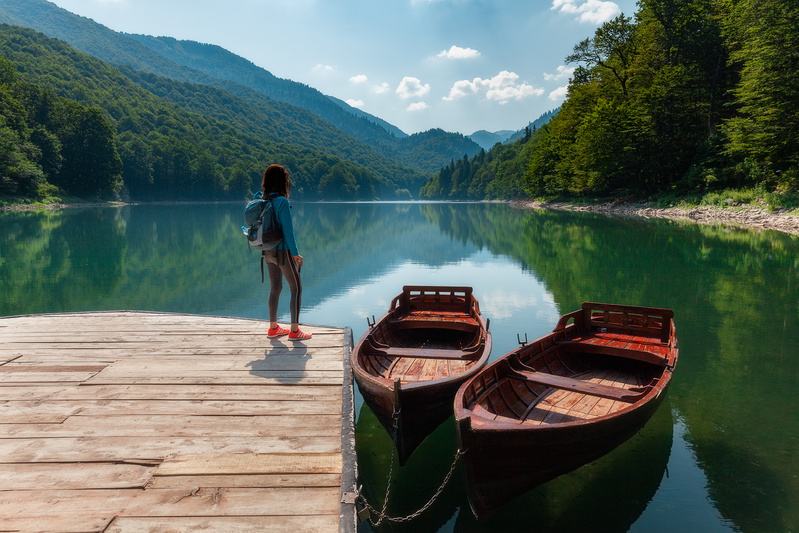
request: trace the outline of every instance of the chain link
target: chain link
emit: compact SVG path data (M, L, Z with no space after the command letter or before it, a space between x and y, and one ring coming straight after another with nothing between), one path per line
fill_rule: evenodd
M448 472L440 485L428 501L417 511L408 515L399 517L393 517L386 515L386 510L389 502L391 480L393 476L394 458L394 454L392 450L386 489L386 493L384 499L382 509L379 511L370 504L363 495L360 486L358 489L357 499L370 512L369 521L374 527L378 526L384 521L399 523L400 522L408 522L418 517L426 511L439 497L450 480L458 462L464 452L458 449ZM400 411L396 409L393 414L393 431L395 436L397 430ZM372 520L371 514L377 515L378 519L376 522Z

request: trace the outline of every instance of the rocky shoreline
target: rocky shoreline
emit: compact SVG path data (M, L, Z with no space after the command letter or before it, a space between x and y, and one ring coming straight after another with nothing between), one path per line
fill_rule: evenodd
M599 213L618 216L630 216L646 218L659 218L677 220L687 220L695 223L734 226L744 228L774 230L799 236L799 215L789 214L789 210L778 210L770 211L752 206L733 206L726 208L710 206L701 206L688 209L680 208L659 208L646 203L624 202L609 202L590 205L574 205L563 202L515 201L510 203L515 208L532 210L536 209L577 211Z

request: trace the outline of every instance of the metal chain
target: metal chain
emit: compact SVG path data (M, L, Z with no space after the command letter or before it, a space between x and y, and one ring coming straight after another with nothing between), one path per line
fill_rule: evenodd
M369 504L365 497L361 494L359 489L358 499L370 513L374 513L379 518L376 522L372 521L371 516L369 518L371 524L376 527L384 520L391 522L408 522L418 517L426 511L439 497L450 480L459 459L464 453L459 448L456 453L450 468L442 482L438 488L428 501L417 511L408 515L399 517L392 517L385 514L387 504L387 500L384 501L383 509L379 511ZM387 490L387 496L389 491Z
M389 502L391 480L393 476L394 458L394 454L392 451L385 495L382 508L380 511L371 506L361 492L361 487L358 488L358 493L357 498L370 513L369 520L371 524L375 527L379 526L384 520L391 522L407 522L416 518L425 512L438 498L448 483L454 471L458 461L464 452L458 449L448 472L439 487L428 501L417 511L411 514L400 517L393 517L386 515L386 510ZM393 432L396 437L400 410L395 410L393 414ZM372 520L371 515L374 514L379 518L376 522Z

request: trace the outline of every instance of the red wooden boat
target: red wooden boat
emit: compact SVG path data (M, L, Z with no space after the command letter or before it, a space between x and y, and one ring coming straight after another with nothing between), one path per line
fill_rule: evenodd
M603 456L638 432L658 408L670 383L679 354L672 310L584 302L581 309L561 317L553 332L526 344L493 362L460 388L455 398L454 411L460 451L464 451L463 462L468 499L476 518L486 517L507 502L535 487Z
M356 345L351 356L353 374L363 398L392 437L398 452L399 461L402 465L426 436L452 415L452 401L459 386L486 365L491 349L491 338L487 321L480 312L479 305L469 287L405 286L402 293L393 299L386 314L372 324Z

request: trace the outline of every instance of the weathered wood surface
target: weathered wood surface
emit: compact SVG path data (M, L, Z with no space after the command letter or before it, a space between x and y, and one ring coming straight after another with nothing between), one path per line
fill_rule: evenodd
M285 338L267 339L264 321L158 313L110 312L0 318L0 531L126 532L203 530L220 532L273 531L323 532L354 531L354 525L342 513L341 495L354 468L351 441L348 361L351 339L347 330L325 327L303 327L315 335L311 340L293 344Z

